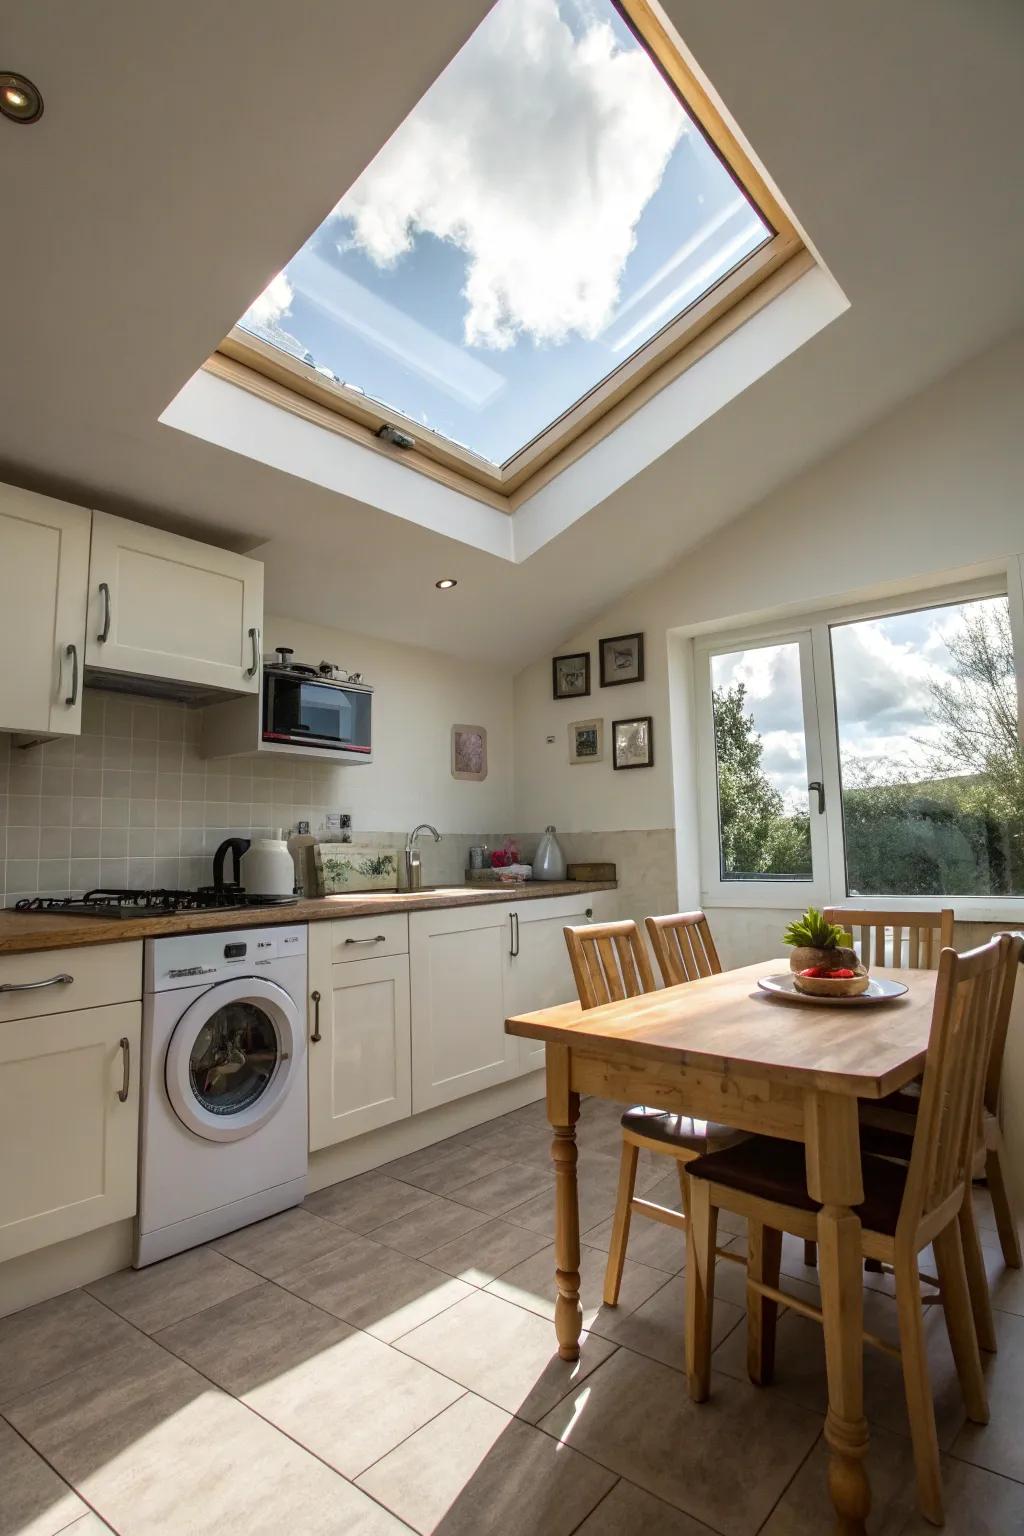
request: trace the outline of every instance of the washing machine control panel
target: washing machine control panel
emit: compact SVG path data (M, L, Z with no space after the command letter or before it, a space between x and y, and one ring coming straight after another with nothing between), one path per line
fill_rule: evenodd
M242 973L260 974L262 970L294 956L303 957L306 953L306 926L294 925L193 934L150 940L145 944L145 991L152 992L195 984L198 980L214 983Z

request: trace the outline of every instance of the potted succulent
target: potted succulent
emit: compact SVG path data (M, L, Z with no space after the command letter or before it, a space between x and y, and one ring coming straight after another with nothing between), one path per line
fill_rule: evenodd
M851 946L853 937L839 925L826 921L822 913L811 907L797 920L789 924L784 935L784 942L791 947L790 968L795 973L818 967L829 969L849 968L856 971L859 967L859 959Z

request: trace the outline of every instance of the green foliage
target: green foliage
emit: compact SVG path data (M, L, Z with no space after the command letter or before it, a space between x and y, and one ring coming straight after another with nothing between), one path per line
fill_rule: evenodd
M808 947L824 949L830 949L851 943L851 936L839 925L826 921L822 913L813 907L809 907L800 919L790 923L784 932L784 942L794 947Z
M764 747L751 715L744 710L746 688L742 682L713 692L713 713L717 764L722 871L724 877L751 875L801 876L810 874L811 864L809 816L787 814L783 800L760 766Z

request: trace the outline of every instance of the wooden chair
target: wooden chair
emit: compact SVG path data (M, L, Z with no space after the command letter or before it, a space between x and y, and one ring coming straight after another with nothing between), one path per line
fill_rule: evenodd
M605 1305L617 1306L632 1214L638 1214L685 1231L685 1215L677 1210L634 1196L639 1153L642 1149L670 1156L676 1161L685 1211L686 1186L683 1165L689 1160L737 1139L741 1133L687 1116L636 1106L623 1113L620 1173L604 1289ZM635 922L625 921L563 929L582 1008L587 1009L610 1001L654 991L656 986L644 942ZM685 980L721 970L706 918L700 912L646 920L663 977L668 985Z
M908 1165L866 1154L862 1157L865 1198L860 1208L863 1253L894 1267L900 1342L898 1348L868 1333L864 1341L901 1358L921 1511L932 1523L943 1523L939 1454L926 1351L917 1254L931 1242L938 1266L938 1291L969 1419L986 1423L988 1407L969 1295L958 1219L970 1181L998 994L1020 957L1024 940L1006 934L965 955L945 947L940 958L932 1025L912 1153ZM690 1185L686 1306L687 1359L691 1396L701 1402L709 1392L716 1227L719 1209L727 1209L806 1239L815 1234L818 1207L806 1188L803 1145L756 1136L735 1147L689 1162L686 1176ZM764 1342L749 1363L753 1380L765 1384L771 1377L777 1307L781 1303L822 1322L821 1311L779 1289L779 1255L775 1248L748 1258L748 1323ZM837 1324L838 1335L826 1341L829 1356L852 1347Z
M954 909L942 909L938 911L880 910L828 907L823 914L826 921L838 924L853 934L855 943L859 943L861 960L866 967L903 966L903 939L906 932L907 956L906 965L912 968L937 969L941 948L953 946Z

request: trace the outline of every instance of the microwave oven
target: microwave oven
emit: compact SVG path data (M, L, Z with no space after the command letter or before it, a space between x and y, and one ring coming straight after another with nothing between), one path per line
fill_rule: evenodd
M266 665L263 674L262 721L262 741L270 745L318 748L317 756L336 751L340 760L369 761L372 753L372 687L310 674L295 667Z

